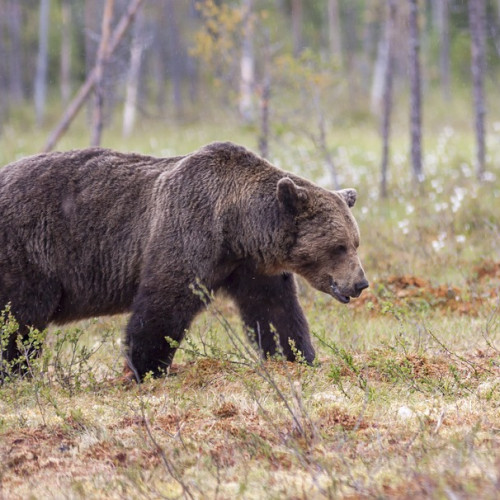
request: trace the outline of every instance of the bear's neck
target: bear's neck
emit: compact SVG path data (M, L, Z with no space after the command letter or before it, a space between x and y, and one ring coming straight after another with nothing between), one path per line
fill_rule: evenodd
M227 239L226 243L229 245L237 260L251 260L262 274L277 274L286 270L283 265L288 259L289 252L296 239L296 231L293 219L284 215L279 209L278 202L273 192L271 201L257 192L251 196L238 200L236 206L230 207L226 216L227 225L230 229L226 231Z

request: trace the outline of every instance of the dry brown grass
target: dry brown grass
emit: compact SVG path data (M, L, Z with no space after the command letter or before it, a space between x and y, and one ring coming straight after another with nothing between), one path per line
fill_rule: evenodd
M23 498L33 495L38 498L147 498L185 496L189 498L367 498L439 498L443 496L494 498L499 493L500 439L499 397L500 353L487 345L473 352L445 351L439 343L425 352L393 350L383 347L356 352L321 352L322 365L307 367L281 361L268 361L261 365L211 358L182 359L173 365L170 376L143 384L119 384L111 377L103 381L97 393L83 387L72 395L56 385L50 386L50 396L40 388L37 400L31 380L11 382L1 392L13 401L1 403L2 419L0 458L1 495L6 499ZM367 326L376 312L363 313ZM340 367L338 378L334 369Z
M364 301L364 308L334 306L338 324L326 333L332 306L307 289L302 298L316 334L320 365L312 367L281 361L258 362L226 342L229 335L240 335L231 305L223 301L215 304L216 312L201 317L193 326L190 342L178 355L167 377L138 385L116 372L115 340L111 338L99 352L102 371L97 381L84 370L81 378L64 379L64 365L57 378L51 365L32 379L10 381L0 388L0 491L3 498L161 498L183 497L194 498L496 498L500 492L500 359L498 344L499 319L492 292L498 284L500 265L491 262L473 269L474 293L466 293L416 277L389 277ZM92 345L99 336L98 324L82 324L84 335L78 342ZM448 306L449 289L462 297L460 309ZM118 337L123 319L102 322L105 327L114 326ZM228 323L220 323L220 312L232 318ZM375 340L370 335L374 329L381 333ZM436 307L424 307L436 299Z
M302 498L495 499L500 495L500 269L498 205L500 181L477 186L461 167L469 154L459 133L448 138L444 150L435 150L438 171L429 174L425 197L416 197L407 182L406 143L398 146L401 159L394 161L390 199L377 201L373 188L378 171L377 136L365 127L359 134L344 126L336 131L335 144L344 144L339 165L347 185L359 187L359 200L355 210L362 234L361 256L371 281L370 291L346 308L300 283L301 300L311 325L320 364L310 367L278 361L260 363L228 342L229 335L241 335L231 303L216 301L217 312L207 313L196 320L167 377L137 385L121 372L120 340L125 318L107 318L80 324L77 347L93 348L109 332L101 349L89 359L78 349L77 363L71 362L72 343L67 340L57 366L51 357L47 367L35 366L32 378L11 381L0 387L0 498L213 498L221 499ZM211 140L221 139L221 127L198 127L196 134L176 126L166 134L164 126L126 143L117 138L107 145L157 154L158 150L144 146L153 137L157 144L178 144L178 153L185 153ZM13 130L0 137L4 162L35 152L38 142L26 132ZM310 178L313 163L319 172L323 163L302 151L299 161L295 144L278 152L280 164L291 168L304 163L302 174ZM76 134L63 147L85 146L85 134ZM228 138L251 145L248 134L238 139L230 129ZM54 332L48 338L46 353L53 351L56 344ZM491 140L491 157L499 157L497 141ZM221 324L219 313L230 322Z

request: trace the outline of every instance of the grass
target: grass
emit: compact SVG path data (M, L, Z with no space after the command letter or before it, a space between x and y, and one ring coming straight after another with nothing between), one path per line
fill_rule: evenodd
M395 137L389 200L378 200L378 138L370 124L358 124L347 129L338 126L331 140L344 186L355 186L361 194L354 210L362 233L361 257L372 284L370 291L346 307L300 283L300 298L313 331L319 364L311 367L276 360L261 362L244 341L234 306L220 299L195 321L176 358L169 376L136 386L121 381L120 338L127 317L98 318L48 332L44 355L31 363L33 377L12 380L0 386L0 498L326 498L497 498L500 491L500 302L500 223L498 211L500 184L498 164L491 160L489 168L497 177L480 186L470 173L471 138L466 131L435 126L427 142L425 195L415 193L410 183L405 138ZM212 140L229 139L255 148L254 132L228 123L219 127L146 123L133 138L124 140L112 128L105 137L105 146L162 155L188 152ZM320 158L300 137L285 134L272 150L274 162L327 185ZM0 139L0 163L40 150L46 134L15 125L5 128ZM86 146L88 132L80 121L63 140L61 149ZM499 157L493 134L489 139L491 159Z

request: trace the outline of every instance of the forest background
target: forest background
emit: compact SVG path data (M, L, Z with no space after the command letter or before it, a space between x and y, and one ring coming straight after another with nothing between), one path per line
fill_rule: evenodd
M246 343L233 305L218 298L195 323L176 357L171 376L136 386L121 386L121 335L126 317L101 318L33 334L32 344L47 336L42 357L28 359L31 377L6 379L0 386L0 497L147 498L182 496L192 498L497 498L500 491L500 300L500 106L497 98L500 74L500 0L0 0L0 165L38 152L95 145L162 156L185 154L213 140L230 140L249 147L278 165L329 188L355 187L360 195L353 210L361 230L360 254L372 287L346 308L299 283L300 299L310 323L320 363L312 367L260 360ZM8 333L14 324L4 317L0 331Z
M432 125L444 126L475 116L470 125L477 133L476 155L471 160L481 178L485 169L485 117L488 106L484 89L498 78L500 3L492 1L359 1L248 0L235 2L155 0L143 1L26 1L2 0L0 7L0 127L24 120L24 125L48 126L69 103L73 93L98 69L98 84L93 81L87 90L96 89L96 107L104 106L104 117L86 115L90 127L122 129L123 136L130 136L135 128L155 123L197 123L220 119L221 112L236 123L256 128L260 153L267 155L270 142L289 132L312 141L330 171L333 183L338 184L334 149L341 144L328 138L330 129L361 122L381 131L384 141L383 156L389 139L394 100L397 104L395 120L402 120L410 99L408 117L413 175L423 181L421 126L433 136ZM124 28L115 44L109 32L123 15ZM388 158L383 158L383 194ZM305 116L314 127L300 127ZM91 141L94 145L102 141L94 131ZM56 143L49 140L45 148L52 149Z

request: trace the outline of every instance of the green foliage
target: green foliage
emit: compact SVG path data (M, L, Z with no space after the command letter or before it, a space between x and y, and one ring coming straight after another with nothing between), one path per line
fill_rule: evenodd
M13 377L20 375L26 375L33 376L40 371L43 364L39 358L46 335L46 331L41 332L31 327L25 336L18 335L19 325L12 313L9 304L0 314L0 383L6 383ZM5 359L5 349L14 342L20 354L16 358L9 360Z
M221 86L221 79L227 79L234 67L233 63L239 53L239 40L241 35L243 12L241 5L235 3L219 4L212 0L204 2L198 2L196 6L204 22L196 34L194 44L191 50L191 55L200 59L205 65L211 69L215 68L215 72L210 72L215 79L215 85Z
M8 305L0 317L0 335L2 349L0 353L0 366L1 382L5 383L10 382L22 384L24 379L32 380L36 386L46 388L55 385L64 390L71 396L79 392L84 388L93 387L97 384L96 376L95 355L103 346L108 344L109 340L113 334L110 330L102 332L101 339L89 347L85 343L86 331L80 328L51 331L49 336L50 344L49 348L43 348L47 342L48 330L40 331L31 327L24 338L17 334L19 327ZM4 357L4 351L9 341L12 342L14 337L20 353L18 357L8 362Z
M111 331L105 331L101 332L101 338L90 347L85 345L84 338L87 334L83 329L75 328L74 329L51 331L52 343L51 349L47 351L45 358L45 364L52 369L49 375L49 380L58 384L71 395L82 390L84 387L95 387L98 382L95 375L96 369L94 355L107 344L114 333Z
M192 291L205 298L208 313L197 319L185 341L180 345L174 373L160 380L147 377L142 385L125 388L106 378L113 373L112 357L97 359L100 353L115 351L116 328L102 338L102 328L93 331L94 324L49 333L42 356L36 358L31 378L12 378L0 388L1 437L36 434L31 450L40 457L59 457L61 470L78 465L82 480L64 479L81 496L91 495L100 476L100 464L114 464L105 482L131 494L148 491L199 491L232 495L234 491L291 496L307 483L309 492L334 491L352 492L352 480L372 496L399 485L416 468L430 483L440 478L435 491L443 491L452 484L474 485L473 492L489 491L488 481L472 479L467 467L456 472L452 483L439 469L451 460L468 460L462 451L473 445L477 467L491 475L493 470L491 441L473 436L491 436L490 427L480 422L496 421L498 356L470 361L462 351L478 343L473 330L475 319L466 319L465 334L457 344L454 334L462 329L457 317L429 312L424 319L409 313L402 316L391 311L372 318L369 311L353 310L333 304L308 290L300 295L314 329L319 363L312 367L275 360L262 360L248 344L225 304L198 285ZM7 314L2 331L15 331L16 324ZM278 473L289 479L278 488L271 478ZM35 473L36 486L29 484L38 493L46 483ZM439 332L422 336L422 324ZM381 320L381 331L372 338L377 322ZM14 456L19 445L8 442ZM11 474L18 474L13 465L6 465ZM28 466L35 459L22 458ZM99 350L88 348L100 344Z

